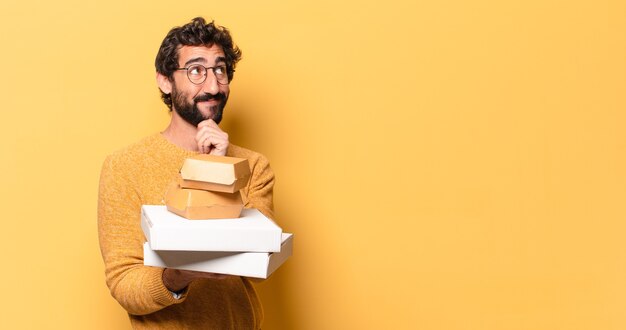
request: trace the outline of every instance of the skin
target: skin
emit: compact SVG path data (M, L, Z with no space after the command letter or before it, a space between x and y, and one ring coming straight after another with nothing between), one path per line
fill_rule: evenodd
M171 115L171 120L168 126L162 133L164 137L174 144L188 150L220 156L225 156L229 145L228 134L220 129L218 125L212 120L213 109L219 102L213 99L205 102L198 102L198 109L206 119L195 126L189 123L179 116L174 107ZM228 98L229 92L229 85L220 85L213 74L209 70L207 78L201 85L192 84L187 77L186 71L181 70L174 73L173 81L158 73L156 78L159 88L165 93L171 93L174 83L178 92L184 93L188 102L193 102L193 98L204 93L215 94L222 91ZM210 47L198 46L184 46L179 49L179 67L186 67L191 59L207 67L216 66L219 58L225 56L221 47L216 44ZM179 292L186 288L194 280L203 278L222 279L230 277L229 275L172 269L166 268L162 274L163 283L171 292Z

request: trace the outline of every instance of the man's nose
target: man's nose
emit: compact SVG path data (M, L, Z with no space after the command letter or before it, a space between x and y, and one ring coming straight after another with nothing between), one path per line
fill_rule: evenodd
M219 91L219 86L217 80L217 79L214 74L210 71L208 71L206 80L203 82L202 87L203 92L213 95L216 95Z

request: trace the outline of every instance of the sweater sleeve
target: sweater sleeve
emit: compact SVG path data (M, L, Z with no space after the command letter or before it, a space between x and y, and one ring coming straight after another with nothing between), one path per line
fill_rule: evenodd
M257 157L251 165L251 177L248 184L247 197L244 207L249 208L255 208L271 219L274 219L273 193L274 181L275 179L273 171L270 166L269 162L265 156L257 154Z
M143 246L144 238L140 225L141 200L138 192L133 186L132 176L128 169L121 166L116 166L116 161L110 155L105 161L101 172L98 205L98 228L100 247L105 266L106 283L110 290L112 296L131 314L142 315L149 314L162 309L170 305L183 302L187 295L183 295L180 299L175 299L171 293L164 285L162 281L163 268L152 267L143 265Z

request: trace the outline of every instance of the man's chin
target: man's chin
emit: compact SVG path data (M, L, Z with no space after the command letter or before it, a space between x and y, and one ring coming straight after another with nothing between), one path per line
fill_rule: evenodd
M219 105L211 104L206 103L208 102L201 102L200 104L196 104L193 110L200 114L203 118L208 119L213 119L213 118L219 109Z
M218 124L219 124L222 118L222 104L211 104L210 106L206 106L202 107L202 105L198 106L195 107L195 109L204 119L205 120L211 119L217 123Z

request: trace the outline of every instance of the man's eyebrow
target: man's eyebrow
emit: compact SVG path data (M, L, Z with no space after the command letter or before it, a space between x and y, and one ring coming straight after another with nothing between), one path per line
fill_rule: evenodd
M184 67L186 67L191 64L196 63L207 63L207 61L205 58L201 57L197 57L191 59L186 62L185 61ZM215 58L215 63L226 62L226 58L222 56Z
M195 63L204 63L208 62L202 57L196 57L191 59L186 62L185 61L184 67L186 67L190 64Z

